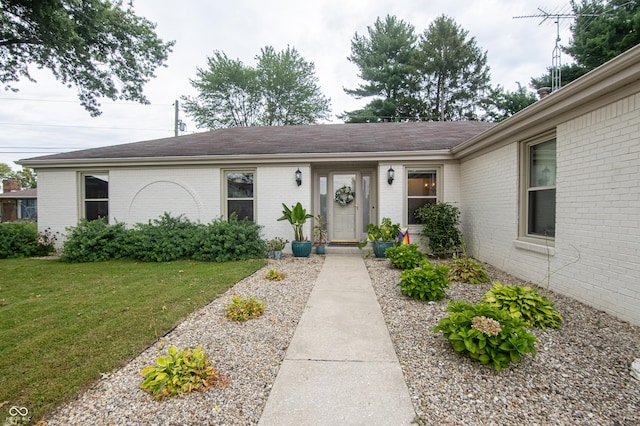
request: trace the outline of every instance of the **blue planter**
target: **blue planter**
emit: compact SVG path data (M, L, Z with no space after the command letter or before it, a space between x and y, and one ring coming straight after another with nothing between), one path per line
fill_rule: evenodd
M324 255L325 253L325 246L323 245L320 245L316 246L316 254L320 255Z
M311 254L312 248L312 241L292 241L291 245L293 253L295 257L307 257Z
M393 247L394 243L393 241L374 241L373 244L373 250L376 258L385 258L385 252L387 248Z

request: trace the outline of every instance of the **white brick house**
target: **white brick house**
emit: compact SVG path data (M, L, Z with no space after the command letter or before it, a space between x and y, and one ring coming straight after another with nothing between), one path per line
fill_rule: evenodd
M501 123L457 122L360 124L222 129L198 134L27 159L19 163L38 172L39 227L62 232L83 217L107 216L109 220L132 224L153 219L165 212L207 222L235 211L263 225L265 238L276 236L292 237L288 224L276 220L281 214L281 203L292 204L299 201L313 213L325 216L329 224L329 241L341 242L361 240L366 224L387 217L412 229L414 240L419 226L414 224L413 212L417 206L436 200L454 203L462 210L463 231L470 254L521 278L570 296L636 324L640 324L640 52L638 46ZM343 208L333 201L334 192L343 186L351 186L356 195L355 202ZM394 180L389 184L389 168L395 170ZM296 183L295 171L301 171L301 184ZM309 236L311 224L304 231Z

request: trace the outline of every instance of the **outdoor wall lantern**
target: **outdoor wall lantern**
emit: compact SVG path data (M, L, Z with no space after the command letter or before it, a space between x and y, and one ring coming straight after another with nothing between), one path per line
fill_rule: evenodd
M388 170L387 174L388 176L388 183L390 186L393 182L395 176L395 172L393 168L391 166Z
M299 168L298 168L295 173L295 177L297 185L300 186L301 186L302 181L301 178L302 174Z

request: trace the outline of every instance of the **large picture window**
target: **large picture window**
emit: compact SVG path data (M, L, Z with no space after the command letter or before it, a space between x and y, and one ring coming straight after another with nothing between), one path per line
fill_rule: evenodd
M556 139L536 143L530 143L525 146L525 169L526 193L524 197L526 217L524 221L526 225L526 236L536 238L555 238L556 202Z
M408 169L407 214L407 224L412 225L419 224L414 213L420 208L427 204L436 204L438 191L437 178L437 170L414 170Z
M224 173L226 185L226 199L227 217L231 217L234 212L240 220L245 219L254 220L255 205L254 202L254 179L255 173L252 171L227 171Z
M84 218L90 221L100 219L108 221L109 208L109 178L107 173L97 173L93 174L83 174L82 178L83 186L82 190L83 198L83 214Z

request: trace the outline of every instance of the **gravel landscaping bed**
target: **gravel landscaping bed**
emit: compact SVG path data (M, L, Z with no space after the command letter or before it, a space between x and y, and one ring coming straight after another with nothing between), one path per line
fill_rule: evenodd
M461 300L476 303L492 284L475 285L452 283L447 291L448 299L436 302L420 302L402 296L398 286L400 271L390 268L387 260L364 259L379 301L421 424L484 425L640 425L640 381L630 376L630 365L635 358L640 358L640 327L633 326L567 297L538 288L539 293L550 298L565 320L559 330L529 330L539 339L536 345L537 355L533 358L528 355L519 362L500 372L456 352L442 334L431 331L439 320L448 315L445 311L450 300ZM491 281L497 280L504 284L533 286L488 266Z
M559 330L530 330L538 339L536 357L526 356L520 362L498 372L454 351L442 334L433 332L432 327L447 314L445 310L450 300L478 301L492 284L476 285L452 283L447 291L449 298L438 302L420 302L402 296L398 286L400 271L390 267L388 260L364 259L401 365L417 415L417 423L425 425L606 425L611 426L640 425L640 381L630 377L629 368L633 359L640 358L640 329L566 297L538 288L540 293L552 299L565 320ZM46 425L246 425L257 424L285 353L324 261L324 257L296 258L288 256L279 261L270 260L267 266L237 284L225 294L192 315L162 339L119 370L110 372L71 402L62 406L46 419ZM201 343L212 364L232 380L231 387L157 401L139 388L142 378L139 370L155 363L156 357L166 355L167 346L194 347ZM262 317L242 324L225 319L226 306L235 294L265 300L266 310ZM491 279L507 284L530 285L488 266ZM263 277L273 267L288 275L282 282L269 281Z
M240 425L257 424L281 363L323 263L324 257L314 256L308 258L286 257L278 261L270 260L268 265L240 282L213 302L191 315L176 328L121 369L107 374L75 400L61 407L45 420L47 425ZM183 397L168 398L162 401L156 401L138 386L142 383L141 368L154 364L157 356L166 356L167 347L174 344L179 348L192 347L202 344L206 354L216 368L230 377L232 385L225 389L211 389L205 392L195 392ZM259 318L242 323L226 320L226 306L236 294L248 298L254 296L266 303L265 313ZM280 282L264 279L266 273L272 267L288 275Z

